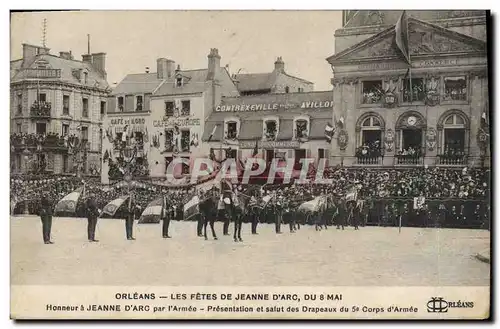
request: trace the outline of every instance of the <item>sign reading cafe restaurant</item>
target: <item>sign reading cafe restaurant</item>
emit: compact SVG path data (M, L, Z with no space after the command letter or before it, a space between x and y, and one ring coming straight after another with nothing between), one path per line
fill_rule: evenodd
M333 108L333 101L305 101L301 103L291 103L281 104L275 103L253 104L249 105L249 104L223 105L217 107L215 112L238 112L261 111L269 111L283 109L299 108L304 109L329 108Z

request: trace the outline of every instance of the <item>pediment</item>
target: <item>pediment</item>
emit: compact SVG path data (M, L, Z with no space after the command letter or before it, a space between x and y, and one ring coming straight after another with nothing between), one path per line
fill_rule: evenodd
M460 54L469 53L474 54L486 52L486 45L484 41L449 30L436 25L418 20L413 18L409 18L408 23L410 56L415 57L423 55L431 55ZM391 59L401 57L401 54L395 42L395 26L391 27L327 59L333 65L339 63L347 63L351 61L358 61L378 59Z

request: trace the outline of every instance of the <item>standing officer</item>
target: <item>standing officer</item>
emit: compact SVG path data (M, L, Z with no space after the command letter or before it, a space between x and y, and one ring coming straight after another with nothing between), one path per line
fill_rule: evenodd
M229 235L229 230L230 220L233 214L231 212L231 200L229 196L228 196L224 193L221 198L222 202L219 202L219 206L218 209L219 209L223 219L223 235Z
M93 193L91 193L88 198L86 204L87 213L88 225L87 229L88 233L88 238L89 242L97 242L99 241L95 239L95 232L97 221L97 219L99 215L99 210L96 203L95 198Z
M41 198L40 216L42 222L42 226L43 240L45 244L53 244L53 243L50 239L51 232L52 218L52 207L51 203L45 195Z
M171 238L171 236L169 236L169 228L170 222L175 216L175 211L174 207L170 204L167 204L165 195L163 198L162 205L162 209L161 214L163 222L162 227L162 232L163 238Z
M251 224L251 233L255 235L257 235L257 227L259 219L259 210L257 198L254 193L251 198L249 204L249 212Z
M133 194L131 194L129 198L129 200L125 223L126 234L127 240L136 240L133 236L133 232L134 214L134 209L132 200L133 196Z
M341 200L339 203L339 211L337 217L337 229L340 229L340 226L342 226L342 230L344 230L346 223L346 219L349 214L347 207L347 202L346 202L344 197L343 196Z
M276 200L276 197L273 203L273 207L275 220L275 230L276 234L282 234L281 230L282 214L282 209L280 201Z

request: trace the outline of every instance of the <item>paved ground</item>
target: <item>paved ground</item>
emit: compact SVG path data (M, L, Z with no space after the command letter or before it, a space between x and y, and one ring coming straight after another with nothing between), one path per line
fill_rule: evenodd
M123 220L103 219L99 221L97 231L98 244L89 244L86 240L86 219L53 218L53 245L42 244L40 219L35 217L11 217L11 284L140 285L322 285L392 285L489 285L490 265L476 259L475 255L488 247L490 239L489 231L476 230L403 228L400 235L397 228L365 227L356 232L351 228L341 231L332 228L318 232L308 225L293 235L284 227L284 234L276 236L271 225L259 225L259 236L251 236L249 224L244 224L243 243L234 243L230 237L219 236L220 240L216 241L196 237L196 223L171 222L171 234L174 239L162 239L160 224L142 224L134 226L137 241L126 241ZM223 225L217 222L216 229L220 233Z

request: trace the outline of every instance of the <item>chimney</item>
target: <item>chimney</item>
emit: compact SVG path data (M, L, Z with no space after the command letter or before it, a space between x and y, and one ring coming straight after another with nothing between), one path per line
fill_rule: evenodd
M221 57L219 56L218 49L216 48L211 48L208 56L208 74L207 79L210 80L216 79L215 78L218 73L220 69L220 61Z
M92 55L90 54L83 54L82 57L82 61L87 63L92 64Z
M59 52L60 56L58 57L69 60L73 60L73 57L71 51L63 51Z
M275 69L274 70L278 72L284 72L284 67L285 65L283 61L281 56L279 56L275 62L274 65L275 65Z
M175 66L175 61L168 59L167 60L167 78L171 78L174 74Z
M105 76L106 76L105 61L106 55L107 54L102 52L100 53L93 53L92 56L92 63L94 68Z
M157 61L157 78L161 80L166 79L167 79L168 74L167 69L167 61L169 61L165 58L158 58Z

